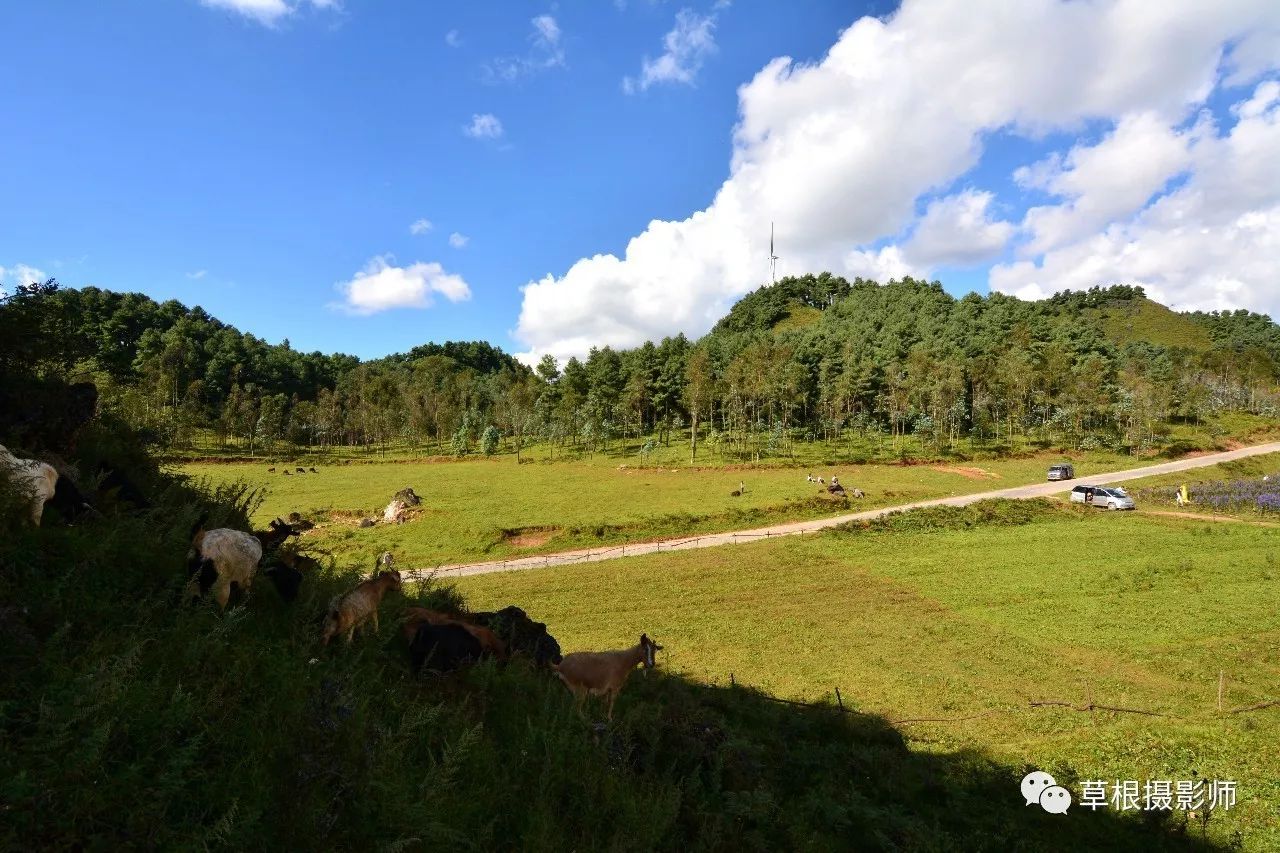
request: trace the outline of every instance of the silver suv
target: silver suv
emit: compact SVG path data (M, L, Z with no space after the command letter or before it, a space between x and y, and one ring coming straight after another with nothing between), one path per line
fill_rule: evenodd
M1122 488L1109 488L1081 485L1073 489L1070 496L1072 502L1082 503L1099 508L1104 508L1112 510L1134 510L1136 506L1132 498Z

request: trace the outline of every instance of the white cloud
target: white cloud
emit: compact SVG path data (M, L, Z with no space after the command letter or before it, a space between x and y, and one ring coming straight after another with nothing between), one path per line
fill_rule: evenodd
M43 283L51 277L45 271L23 263L10 267L0 266L0 282L7 283L15 286L36 283Z
M866 249L912 229L920 198L948 189L980 160L984 138L995 131L1035 135L1055 130L1077 131L1089 121L1149 112L1175 126L1213 91L1219 72L1256 30L1280 27L1280 5L1268 0L1238 0L1208 5L1190 0L1153 4L1140 0L1083 3L1040 0L956 4L942 0L907 0L887 19L863 18L842 33L826 56L810 65L776 58L739 89L739 116L727 178L707 207L680 221L656 221L628 243L622 257L599 255L580 259L565 272L526 284L515 334L533 356L582 354L591 344L631 345L678 331L700 335L718 318L734 298L768 280L768 222L778 222L778 252L789 272L910 267L910 245ZM972 223L990 248L1007 230L984 207ZM1222 177L1221 183L1233 190L1260 193L1261 176ZM913 250L942 257L945 240L930 246L927 227ZM1202 156L1200 143L1192 147L1193 160ZM1057 171L1074 167L1064 159Z
M444 40L447 45L455 48L461 46L461 39L459 31L456 29L450 29L445 35Z
M991 258L1003 249L1015 231L1015 226L1009 222L990 219L988 210L993 198L992 192L969 190L930 202L923 216L915 226L911 237L904 249L906 257L920 270L929 270L938 266L970 266Z
M1015 180L1025 187L1041 189L1070 200L1060 205L1033 207L1027 211L1023 225L1033 236L1025 251L1036 254L1096 232L1111 222L1140 210L1157 193L1192 164L1191 146L1205 130L1204 122L1180 132L1157 114L1143 111L1122 116L1111 133L1095 145L1076 145L1065 157L1058 155L1015 171Z
M623 88L628 94L647 90L650 86L661 83L674 83L693 85L699 71L707 58L718 50L714 38L716 14L701 16L689 9L682 9L677 14L674 28L663 36L664 52L655 59L644 57L639 78L627 77L623 79Z
M448 241L450 246L456 249L462 249L469 243L469 239L470 238L458 232L454 232L449 235Z
M434 303L434 295L439 294L451 302L467 301L471 295L468 285L460 276L447 273L438 262L418 262L406 267L391 266L391 256L380 256L374 258L349 281L337 284L336 288L344 297L344 302L336 306L350 314L368 315L395 308L428 308Z
M284 18L307 6L322 10L340 11L341 7L340 0L278 0L199 0L206 7L222 9L236 13L269 27L274 25Z
M482 139L498 139L503 135L504 129L500 120L492 114L474 114L471 123L463 128L465 134L473 138Z
M420 218L409 225L409 230L412 235L420 235L428 233L434 227L432 222L424 218Z
M185 274L185 277L192 280L199 280L205 278L208 273L206 269L200 269Z
M543 14L530 19L532 31L529 37L531 44L529 51L525 55L500 57L492 60L483 67L485 82L512 82L524 76L548 69L566 66L566 58L562 32L553 15Z
M1280 217L1280 87L1266 81L1232 110L1239 118L1229 132L1219 134L1202 122L1200 138L1190 152L1189 176L1184 184L1148 205L1130 221L1113 223L1104 230L1050 251L1037 261L1030 260L995 266L989 275L992 289L1044 297L1056 291L1119 282L1143 285L1151 296L1176 308L1209 310L1244 307L1280 315Z

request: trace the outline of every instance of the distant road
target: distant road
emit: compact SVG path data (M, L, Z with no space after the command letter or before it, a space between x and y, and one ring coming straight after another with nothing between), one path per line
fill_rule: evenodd
M982 500L996 498L1022 499L1047 496L1069 490L1073 484L1069 482L1045 482L985 492L933 499L821 519L795 522L745 530L703 534L691 537L570 551L497 561L439 566L435 571L438 575L451 577L578 564L663 552L713 547L756 541L767 538L817 532L849 522L875 519L893 512L932 506L963 506ZM1280 452L1280 441L1116 472L1093 475L1077 480L1090 484L1107 485L1146 477L1197 469L1232 460ZM427 575L427 571L418 571L415 575Z

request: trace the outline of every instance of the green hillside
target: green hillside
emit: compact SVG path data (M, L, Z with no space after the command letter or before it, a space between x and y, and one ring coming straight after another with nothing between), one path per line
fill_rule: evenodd
M1099 322L1108 339L1121 347L1131 343L1145 343L1170 348L1178 347L1197 352L1206 352L1212 348L1213 342L1206 328L1189 314L1176 312L1161 304L1144 297L1084 310L1084 315Z

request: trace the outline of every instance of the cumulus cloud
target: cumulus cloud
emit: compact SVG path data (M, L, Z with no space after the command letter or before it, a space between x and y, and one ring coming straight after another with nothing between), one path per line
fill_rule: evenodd
M456 249L462 249L469 243L469 239L470 238L458 232L454 232L449 235L448 241L450 246Z
M689 9L682 9L677 13L675 26L663 36L664 52L656 58L643 57L640 76L623 78L623 90L630 94L644 91L656 84L669 83L693 85L697 75L707 58L716 52L717 48L714 38L716 14L700 15ZM724 8L717 4L716 9Z
M459 31L456 29L450 29L445 35L444 39L446 44L450 47L458 48L461 44L461 39Z
M349 281L337 284L336 289L344 296L344 301L335 307L355 315L368 315L395 308L426 308L432 305L437 294L452 302L467 301L471 295L469 287L461 276L447 273L440 263L432 262L418 262L406 267L393 266L391 256L380 256L374 258Z
M994 196L991 192L969 190L930 202L903 251L917 269L929 270L938 266L971 266L991 258L1003 249L1016 230L1011 222L991 219L989 209Z
M428 233L434 227L432 222L424 218L420 218L409 225L409 230L412 235L420 235Z
M1199 138L1188 154L1188 178L1182 185L1144 207L1136 216L1045 253L1041 258L998 265L990 273L991 288L1037 299L1063 289L1081 289L1097 284L1123 282L1143 285L1151 296L1177 308L1207 310L1246 307L1280 316L1280 227L1280 86L1271 80L1256 87L1251 96L1235 104L1236 124L1227 132L1219 132L1207 121L1199 122Z
M483 75L486 82L511 82L537 72L565 66L566 58L562 32L557 21L552 15L542 14L531 19L530 48L525 54L495 58L483 66Z
M1076 145L1065 156L1055 154L1043 161L1018 169L1013 176L1019 184L1070 199L1062 204L1029 208L1023 224L1033 237L1024 251L1037 254L1095 232L1114 220L1135 213L1170 182L1191 166L1193 142L1205 131L1207 119L1181 132L1153 112L1140 112L1122 116L1112 131L1096 145Z
M492 114L474 114L471 123L463 128L465 134L473 138L482 139L498 139L503 135L504 129L500 120Z
M336 11L342 9L339 0L287 0L199 0L203 5L236 13L266 26L273 26L282 19L308 6L316 9Z
M1190 0L1153 4L1135 0L1089 3L1036 0L956 4L940 0L906 0L897 12L883 19L864 17L844 31L823 59L807 64L776 58L739 89L739 113L727 178L705 208L680 221L655 221L627 244L624 254L584 257L562 273L526 283L515 333L527 348L526 356L581 354L592 344L634 345L647 337L704 332L735 298L767 280L769 221L778 222L777 252L790 272L911 269L926 263L969 262L954 234L968 232L986 253L1010 235L1007 224L994 217L982 186L918 217L920 199L948 190L980 161L986 136L1003 131L1037 137L1055 130L1078 131L1089 122L1147 114L1165 122L1175 138L1189 132L1180 125L1213 91L1223 69L1236 67L1237 54L1259 32L1280 28L1280 6L1267 0L1241 0L1209 6ZM1067 203L1080 207L1094 185L1084 151L1037 170L1042 181L1059 181ZM1156 193L1180 167L1175 156L1130 190L1129 200L1149 186ZM1193 171L1208 149L1192 135L1181 142L1191 150ZM1073 234L1079 211L1053 234ZM1256 176L1235 179L1255 190L1266 181ZM1270 66L1250 54L1253 71ZM907 233L907 243L883 245ZM1107 216L1134 203L1110 206ZM1134 118L1132 130L1151 129ZM1270 287L1274 277L1249 286Z

